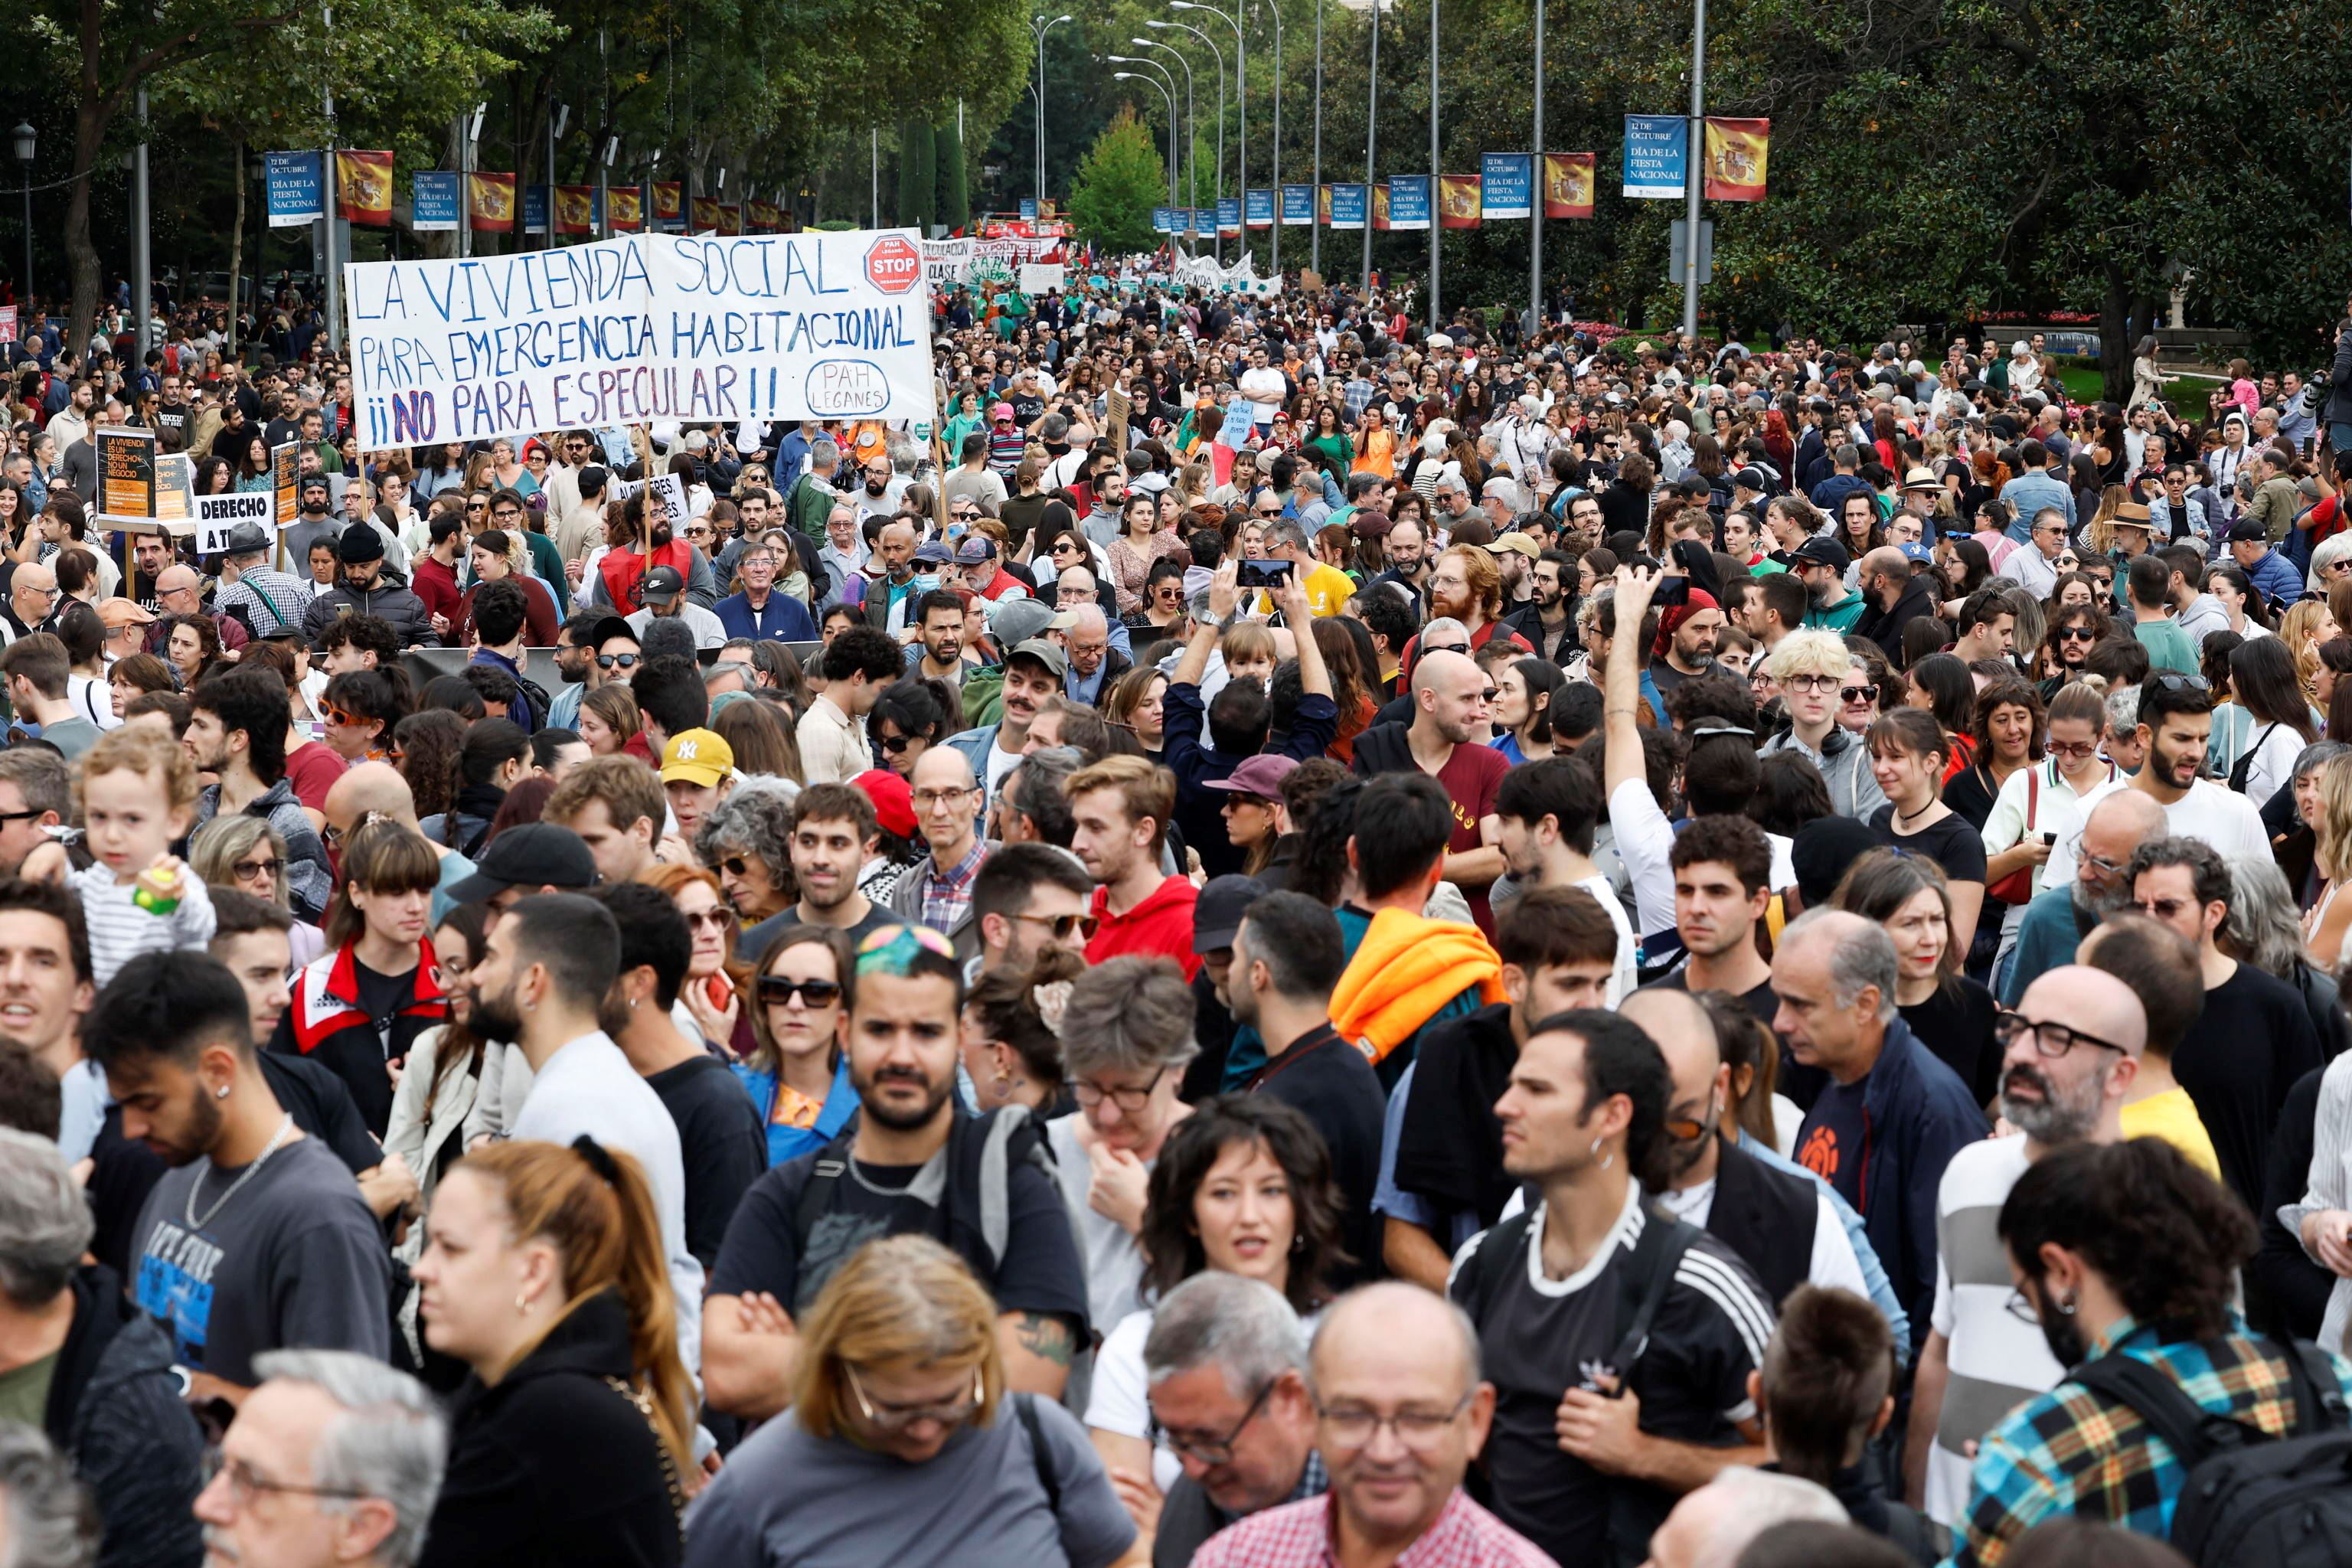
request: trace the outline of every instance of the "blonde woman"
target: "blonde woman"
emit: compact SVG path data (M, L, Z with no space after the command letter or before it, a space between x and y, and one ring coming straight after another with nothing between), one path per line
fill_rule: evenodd
M908 1234L874 1240L849 1257L800 1319L792 1407L737 1448L698 1502L685 1560L689 1568L867 1568L879 1562L907 1568L982 1563L1051 1568L1119 1568L1149 1563L1149 1543L1125 1512L1079 1422L1058 1404L1007 1390L994 1300L953 1252L927 1237Z
M2326 706L2317 697L2321 670L2318 646L2338 636L2338 629L2325 603L2307 600L2289 606L2281 622L2278 634L2294 658L2296 678L2305 696L2324 711Z
M2322 766L2319 783L2319 806L2315 821L2315 868L2326 880L2326 891L2305 918L2306 944L2315 965L2331 973L2338 967L2345 947L2347 930L2352 930L2352 900L2338 899L2347 877L2352 877L2352 756L2336 756Z
M236 889L289 911L292 910L285 840L265 819L242 814L213 819L198 829L190 841L190 867L208 884ZM319 927L296 918L289 932L291 963L298 972L325 952L325 937Z

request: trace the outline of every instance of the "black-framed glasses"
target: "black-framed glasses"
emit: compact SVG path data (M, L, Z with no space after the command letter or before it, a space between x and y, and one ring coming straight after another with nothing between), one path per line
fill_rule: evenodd
M2099 635L2095 627L2076 626L2061 628L2058 635L2061 641L2095 642Z
M46 813L38 808L19 811L0 813L0 826L12 822L36 820Z
M1840 689L1840 695L1843 701L1850 703L1874 700L1877 694L1874 687L1868 685L1844 686Z
M1070 1087L1073 1097L1081 1107L1092 1108L1108 1098L1122 1111L1132 1113L1141 1111L1158 1085L1164 1079L1167 1069L1162 1066L1145 1085L1139 1087L1126 1086L1107 1089L1081 1079L1073 1082Z
M1280 1379L1279 1375L1265 1380L1239 1419L1222 1437L1203 1438L1181 1434L1160 1424L1155 1414L1147 1418L1147 1438L1156 1443L1164 1443L1171 1452L1211 1468L1230 1464L1234 1458L1234 1445L1260 1413Z
M2198 907L2193 900L2164 898L2134 900L2137 908L2160 921L2168 921L2176 918L2185 910L2189 910Z
M2063 1058L2077 1045L2105 1048L2127 1056L2127 1047L2062 1024L2032 1020L2015 1012L2004 1011L1997 1015L1992 1032L1995 1040L2004 1050L2024 1032L2032 1031L2037 1054L2046 1058Z
M2004 1310L2011 1317L2022 1322L2039 1326L2040 1319L2038 1311L2032 1301L2027 1299L2021 1289L2012 1290L2004 1303Z
M1470 647L1466 644L1432 645L1426 646L1421 650L1423 656L1439 653L1453 653L1467 655Z
M600 668L608 670L617 668L624 669L634 668L640 661L642 656L638 654L600 654L595 657L595 662Z
M2208 691L2210 686L2201 675L2173 672L2159 672L2151 677L2162 689Z
M251 1506L257 1495L265 1493L350 1500L361 1500L376 1495L362 1489L311 1486L277 1481L261 1475L243 1459L227 1457L217 1447L208 1447L204 1454L201 1466L202 1488L208 1489L220 1476L226 1475L232 1501L241 1510Z
M763 975L757 978L754 988L756 999L764 1005L785 1005L795 994L801 996L805 1006L813 1009L831 1006L842 997L843 988L838 982L812 979L803 980L780 975Z

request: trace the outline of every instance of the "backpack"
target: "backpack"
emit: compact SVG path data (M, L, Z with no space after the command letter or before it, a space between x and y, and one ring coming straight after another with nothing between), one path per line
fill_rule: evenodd
M2271 1439L2248 1425L2207 1411L2186 1394L2166 1372L2126 1353L2110 1353L2074 1370L2072 1380L2135 1411L2167 1442L2188 1472L2170 1525L2170 1543L2200 1568L2327 1568L2352 1560L2352 1431L2347 1431L2347 1405L2326 1353L2298 1340L2283 1347L2296 1405L2295 1436Z
M1055 1163L1040 1125L1030 1118L1027 1107L1009 1103L991 1115L976 1118L957 1114L950 1121L947 1147L948 1176L929 1232L958 1253L988 1286L1006 1254L1010 1225L1009 1193L1014 1162L1025 1163L1039 1172L1050 1184L1057 1183ZM818 1153L793 1208L793 1227L796 1255L805 1257L812 1230L829 1207L835 1189L845 1173L858 1122L855 1115ZM959 1201L973 1203L962 1177L975 1163L977 1214L961 1216L979 1235L984 1255L974 1257L958 1235Z
M2252 740L2242 753L2234 761L2228 776L2228 787L2234 793L2243 795L2246 790L2252 766L2262 746L2268 737L2279 726L2272 724L2264 727Z

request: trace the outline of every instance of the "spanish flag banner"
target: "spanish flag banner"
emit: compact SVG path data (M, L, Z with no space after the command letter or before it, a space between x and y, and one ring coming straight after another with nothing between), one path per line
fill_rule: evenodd
M511 173L472 173L467 175L467 205L469 227L478 232L512 232L517 215L516 175Z
M747 218L752 233L772 234L780 231L782 226L782 213L773 202L755 201L748 204Z
M556 229L559 234L572 235L593 234L595 188L593 184L563 184L556 187Z
M639 231L643 226L643 204L641 188L635 186L615 186L608 188L606 195L607 223L610 228L616 233Z
M391 221L394 154L389 151L337 151L335 154L338 216L355 224L388 226Z
M719 208L719 233L729 236L740 236L743 232L743 209L741 204L723 204Z
M1371 185L1371 227L1376 232L1388 232L1391 227L1391 199L1389 184L1383 181Z
M1328 184L1322 184L1317 187L1317 221L1327 227L1332 225L1332 186Z
M656 182L652 184L653 216L656 227L667 230L676 230L682 226L682 182Z
M695 197L691 203L691 229L696 232L719 232L721 223L719 204L714 197Z
M1543 216L1548 219L1593 217L1596 155L1591 153L1548 153L1543 154Z
M1444 175L1440 177L1440 225L1445 228L1476 228L1481 225L1481 175Z
M1769 120L1707 117L1705 123L1704 196L1712 201L1760 202L1766 195Z

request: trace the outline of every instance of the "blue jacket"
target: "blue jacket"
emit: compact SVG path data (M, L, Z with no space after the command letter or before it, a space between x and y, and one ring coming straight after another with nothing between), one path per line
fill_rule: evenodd
M818 1118L812 1128L804 1129L777 1124L772 1120L778 1080L775 1073L758 1070L739 1060L729 1064L758 1110L766 1131L769 1167L772 1168L829 1142L841 1130L859 1106L859 1097L850 1079L846 1053L843 1053Z
M2055 507L2064 514L2070 535L2077 521L2073 493L2067 486L2049 477L2046 472L2029 472L2011 479L2003 489L1999 499L2015 509L2015 514L2006 531L2009 538L2021 544L2031 544L2031 520L2041 509Z
M786 594L772 591L764 606L755 612L750 605L746 594L740 592L720 600L713 607L730 639L745 638L755 640L816 641L819 632L806 606Z
M1914 1322L1926 1321L1932 1304L1937 1261L1936 1198L1942 1173L1958 1149L1984 1138L1988 1126L1969 1089L1953 1070L1921 1045L1899 1016L1887 1023L1880 1057L1860 1087L1860 1150L1841 1149L1836 1126L1852 1110L1853 1091L1833 1084L1816 1100L1799 1134L1799 1163L1824 1176L1853 1201L1896 1296ZM1862 1163L1852 1181L1845 1180L1844 1160L1857 1153Z
M2248 571L2248 575L2269 604L2292 605L2304 589L2304 581L2291 562L2276 549L2266 552Z
M970 763L973 775L985 792L987 785L987 763L1001 727L1001 722L963 731L948 736L939 743L962 752Z

